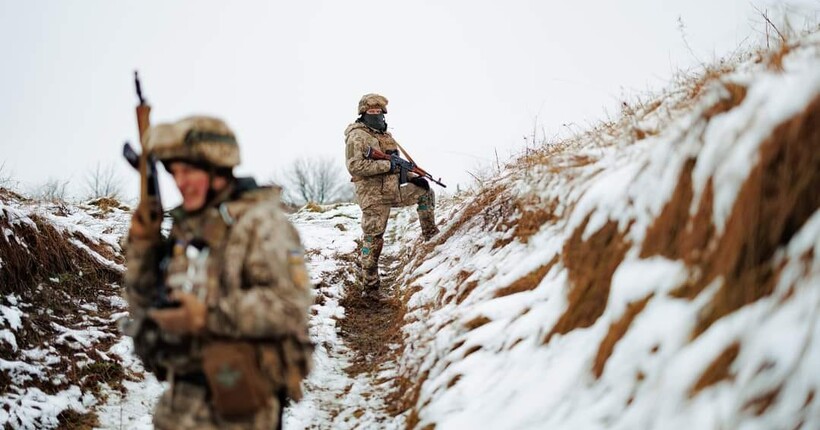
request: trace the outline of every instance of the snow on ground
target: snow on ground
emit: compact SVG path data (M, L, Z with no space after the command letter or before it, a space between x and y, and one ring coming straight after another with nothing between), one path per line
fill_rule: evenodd
M361 212L356 204L328 206L322 212L300 211L290 218L299 231L306 251L308 268L318 299L311 309L310 334L316 345L314 356L314 368L305 383L305 398L286 410L284 427L291 429L318 428L322 429L383 428L399 428L402 420L390 418L385 411L386 406L384 396L388 389L380 389L379 380L392 380L396 371L387 366L375 374L364 373L351 377L344 369L352 365L353 353L340 337L338 321L345 316L345 310L339 302L346 293L358 294L347 290L355 285L357 273L353 265L357 255L357 240L361 238L360 220ZM394 209L385 235L386 241L382 259L391 254L395 255L406 242L395 237L410 234L407 219L416 219L412 209Z
M0 357L0 368L12 384L0 397L0 425L11 428L55 428L58 424L58 416L69 409L81 413L92 413L100 404L102 398L70 382L76 380L58 370L68 368L76 374L86 374L96 364L115 365L125 356L125 363L134 361L128 358L130 352L117 350L116 346L108 351L97 350L98 345L112 341L120 336L116 329L117 313L110 314L100 308L120 310L120 315L124 313L125 304L115 292L101 288L102 293L94 297L78 298L67 296L62 284L68 277L75 276L82 280L82 271L76 274L68 273L55 274L44 284L39 285L29 297L42 298L39 293L48 289L75 306L70 317L56 315L48 303L31 303L19 294L12 293L0 298L0 341L10 348L11 356ZM0 204L0 220L4 221L4 241L19 252L32 252L32 243L26 243L31 231L39 231L35 218L54 227L56 231L68 237L69 242L81 249L100 264L117 272L124 269L122 265L103 256L84 242L96 245L105 244L116 254L120 250L118 242L129 219L129 213L119 209L104 212L96 206L59 204L27 201L3 194ZM32 346L18 340L18 336L31 336L32 332L38 333L40 344ZM33 321L43 314L51 316L45 326Z
M103 395L107 396L107 401L96 409L98 416L100 429L117 429L146 430L153 429L152 420L153 409L162 392L167 388L167 383L160 383L150 372L145 372L139 359L134 355L133 343L129 337L122 336L118 342L112 346L108 352L122 358L122 364L132 375L145 375L142 380L135 381L129 380L123 381L124 393L106 387L103 391Z

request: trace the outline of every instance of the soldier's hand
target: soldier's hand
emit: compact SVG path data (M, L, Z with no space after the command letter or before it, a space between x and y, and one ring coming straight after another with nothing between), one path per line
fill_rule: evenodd
M409 182L425 190L430 190L430 186L428 181L425 178L421 177L415 177L410 179L409 178Z
M162 220L160 219L155 220L145 219L146 215L150 212L145 210L139 204L132 216L131 224L129 230L129 238L132 240L158 240L161 236L160 229Z
M149 311L148 316L158 324L161 329L174 334L199 334L204 328L206 323L207 311L206 305L195 296L189 293L181 293L175 292L171 294L170 299L180 302L180 306L175 308L155 309Z

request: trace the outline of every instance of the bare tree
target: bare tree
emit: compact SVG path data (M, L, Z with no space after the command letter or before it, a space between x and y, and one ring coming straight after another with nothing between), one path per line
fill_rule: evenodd
M67 194L67 188L70 180L62 180L50 178L45 182L34 190L33 197L38 200L53 202L58 202L65 201Z
M118 175L112 164L104 167L98 162L95 167L87 173L86 179L87 197L90 199L105 197L120 199L122 192L122 180Z
M353 190L345 170L331 157L317 158L307 158L303 157L296 160L285 172L285 177L280 180L284 191L284 199L289 202L297 204L303 204L310 202L321 204L352 201L353 197Z
M12 178L11 173L6 170L6 163L4 160L0 165L0 188L9 188L15 185L15 181Z

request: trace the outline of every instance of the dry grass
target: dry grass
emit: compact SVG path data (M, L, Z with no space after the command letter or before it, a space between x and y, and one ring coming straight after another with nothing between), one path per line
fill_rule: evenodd
M467 331L471 331L484 325L493 321L487 317L482 315L475 318L465 323L464 326Z
M747 402L743 407L744 410L749 410L756 416L762 416L774 403L777 399L782 389L782 385L770 390L766 391Z
M647 230L640 257L645 258L658 254L670 259L677 259L682 255L681 245L689 219L689 209L693 196L692 179L691 175L695 164L695 159L689 159L685 163L677 182L676 188L673 192L670 200L664 207L659 215Z
M739 84L730 82L723 82L722 85L726 92L720 100L708 109L703 114L706 119L710 119L719 114L727 112L737 106L740 105L745 98L747 93L747 88Z
M538 232L545 223L557 221L558 217L555 214L558 204L557 200L546 202L537 197L529 197L531 198L522 199L515 201L515 212L520 214L513 224L508 221L502 223L510 225L514 230L512 238L518 238L522 243L526 244L531 236Z
M124 205L116 199L111 197L101 197L87 202L86 204L99 208L102 213L108 213L115 209L126 211L130 210L129 206Z
M19 202L31 202L31 200L9 189L4 187L0 187L0 200L11 200Z
M474 345L466 350L462 358L465 358L482 349L483 349L482 346L478 345Z
M299 210L310 212L320 213L324 212L324 210L321 206L314 202L311 201L307 203Z
M491 209L496 206L495 203L503 189L501 186L496 185L482 189L479 193L460 213L458 217L452 224L448 230L438 235L434 242L430 244L430 249L445 242L457 232L460 230L463 225L483 213L482 219L487 219L486 211Z
M531 291L537 287L549 271L559 260L558 254L546 264L529 273L511 284L496 291L495 297L502 297L526 291Z
M459 291L456 297L457 304L461 304L478 286L480 282L473 280L459 287Z
M725 232L719 241L713 255L707 260L704 281L705 285L721 275L726 280L708 308L703 312L695 330L695 335L702 333L716 320L746 305L771 294L776 283L780 269L772 263L775 252L789 241L820 206L820 152L817 145L820 140L820 96L809 105L805 112L778 126L773 133L761 146L759 154L760 162L752 171L738 194L738 199L727 222Z
M422 385L429 378L429 372L426 371L417 377L409 378L402 376L396 379L396 388L391 395L387 399L390 405L389 411L395 416L405 412L410 409L408 416L405 423L405 428L409 430L415 429L420 421L419 414L419 410L416 406L418 402Z
M785 57L794 47L788 43L782 43L779 49L775 51L770 52L767 59L766 64L769 69L777 72L781 72L784 70L783 65L783 60Z
M25 247L11 238L0 241L0 258L4 262L3 269L0 273L0 293L5 295L13 293L26 297L31 297L35 286L49 278L60 277L62 273L70 280L70 274L83 273L81 282L71 282L61 288L72 297L91 300L95 298L84 293L88 285L100 285L121 281L121 273L101 265L86 252L69 243L66 237L38 215L31 215L30 219L35 223L36 229L24 223L13 226L8 224L7 217L0 218L0 227L15 231L14 236L25 243ZM108 251L88 241L89 245L103 253Z
M593 373L598 379L602 374L608 359L611 355L617 342L625 335L635 317L641 312L652 297L652 294L637 302L629 303L623 316L617 321L611 325L607 334L600 345L593 365Z
M60 424L59 428L65 430L91 430L99 427L98 419L95 413L81 413L71 409L66 409L58 415L58 420Z
M724 62L713 66L707 66L702 74L688 79L686 80L688 84L687 92L687 96L683 103L693 103L704 94L705 89L709 87L709 85L723 76L732 72L736 69L734 64Z
M107 298L119 294L112 285L121 283L122 275L117 271L101 264L86 252L71 243L70 239L79 240L111 261L122 261L122 257L107 245L94 243L82 235L71 236L60 232L42 217L28 214L34 225L22 223L10 225L7 216L0 217L0 227L14 232L7 240L0 240L0 260L4 263L0 274L0 294L19 296L21 302L28 305L21 328L14 333L19 350L13 351L4 342L0 347L0 352L5 359L28 361L21 353L32 348L50 345L62 359L49 365L50 375L65 375L65 382L56 385L50 376L42 380L31 380L25 385L39 388L47 394L54 394L72 385L78 385L84 392L99 396L100 384L105 383L115 389L122 390L122 380L137 377L126 374L117 357L107 354L113 361L96 361L79 368L73 358L77 352L63 343L57 341L58 333L52 325L55 321L64 326L77 329L87 327L87 317L109 320L112 313L121 309L115 309ZM59 415L60 428L81 429L92 428L98 425L94 413L83 414L67 409ZM114 322L94 326L113 335L98 341L87 354L96 359L95 351L108 351L113 344L117 329ZM0 372L0 395L11 390L11 382L5 372ZM94 304L97 311L79 310L81 304ZM15 194L3 190L2 198L6 200L15 198Z
M626 232L619 232L617 222L610 221L585 241L581 239L589 221L589 217L575 230L563 249L562 259L569 272L570 290L568 296L568 308L550 332L545 336L543 343L547 344L554 334L564 334L575 329L592 325L604 312L609 294L612 274L623 259L630 244L624 240Z
M459 380L464 376L460 374L458 374L450 380L447 385L447 388L451 388L457 384Z
M732 379L733 377L730 371L730 367L738 355L740 350L740 344L736 342L729 346L720 354L716 357L714 361L710 364L697 381L689 390L689 397L692 398L704 389L721 381Z
M692 299L717 278L724 280L715 297L700 313L693 335L698 336L719 319L748 304L770 295L773 291L781 267L774 264L773 259L776 251L788 242L820 205L820 152L816 149L820 138L820 96L802 113L779 125L760 147L759 160L742 186L723 233L718 236L712 223L713 187L709 181L694 217L689 214L693 194L691 179L694 159L686 163L672 197L648 231L641 253L644 258L659 254L671 259L681 258L700 275L671 293L677 297ZM732 101L715 111L728 108L736 103L743 91L735 88Z

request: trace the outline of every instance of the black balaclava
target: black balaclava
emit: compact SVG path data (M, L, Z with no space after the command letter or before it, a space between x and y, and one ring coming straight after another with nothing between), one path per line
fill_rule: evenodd
M387 124L384 117L384 113L376 114L369 114L365 113L360 116L360 121L369 127L373 129L381 132L385 132L387 128Z

